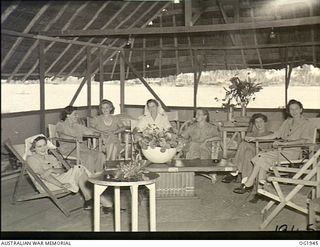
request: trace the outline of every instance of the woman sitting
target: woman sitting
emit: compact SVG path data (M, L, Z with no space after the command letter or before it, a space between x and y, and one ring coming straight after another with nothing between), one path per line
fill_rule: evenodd
M46 137L42 136L38 136L32 141L30 151L33 153L27 157L27 161L30 166L33 170L40 178L50 190L54 191L59 189L64 188L76 193L80 190L85 200L84 205L84 209L88 210L92 209L93 204L92 195L92 191L88 187L88 178L91 174L85 167L80 165L72 167L67 171L63 168L62 164L52 155L48 154L48 150L47 141ZM108 197L102 196L101 199L101 204L105 207L103 212L107 213L111 212L112 202Z
M188 140L189 146L186 155L186 159L211 159L211 151L212 141L221 141L217 127L209 123L209 113L206 109L198 108L196 114L196 122L194 122L185 130L181 134L184 138ZM189 123L192 121L187 121L184 125Z
M148 125L150 125L160 128L158 129L163 129L167 130L171 128L172 128L167 116L158 101L154 99L149 99L146 104L145 107L144 111L144 115L140 116L137 124L136 129L138 131L142 131L147 128Z
M259 137L268 135L272 133L266 129L266 124L268 120L266 116L262 114L258 113L253 115L250 120L248 131L244 141L240 143L235 156L233 162L238 169L237 171L226 176L222 180L223 183L229 183L237 180L238 174L241 173L242 177L241 183L244 183L252 172L253 166L250 161L254 157L256 152L255 148L255 144L246 142L249 137ZM260 146L263 149L270 148L269 144L262 143Z
M104 151L106 154L107 160L115 160L119 153L121 149L121 145L120 141L117 136L117 134L125 130L125 128L119 118L118 118L113 115L115 108L112 102L105 99L101 101L99 108L101 115L98 116L92 119L90 123L90 127L102 134L102 139L104 147Z
M274 141L273 146L278 146L279 144L283 146L290 145L303 144L307 142L312 142L312 134L309 127L309 121L303 117L302 113L303 111L303 107L302 103L296 100L290 100L287 107L290 117L284 121L280 128L274 133L266 136L260 137L248 137L246 141L253 141L257 139L279 139ZM270 167L275 164L278 159L278 151L273 150L271 151L263 152L259 152L251 161L254 165L253 170L248 178L248 180L239 187L234 190L235 193L243 194L252 190L255 180L258 176L259 181L265 180ZM292 147L290 148L285 148L281 151L280 160L281 161L288 159L297 159L301 154L301 148Z
M56 126L56 130L59 137L66 139L75 139L82 140L84 135L91 135L95 134L94 131L80 124L78 121L79 116L76 108L72 106L67 106L63 111L61 115L61 121L58 122ZM99 172L103 170L103 166L105 161L105 157L103 153L93 150L89 150L85 143L80 143L80 160L83 166L84 166L91 172ZM76 152L74 143L70 143L61 141L60 143L59 141L60 147L59 149L63 155L75 155Z

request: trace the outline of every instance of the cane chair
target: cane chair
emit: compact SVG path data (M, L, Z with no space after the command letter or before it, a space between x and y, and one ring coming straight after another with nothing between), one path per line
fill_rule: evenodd
M54 145L58 147L60 142L73 143L74 143L75 147L74 148L70 153L66 155L62 155L65 160L70 160L75 161L77 165L80 165L80 143L82 143L78 140L74 138L75 139L70 139L60 138L57 133L56 129L56 125L52 124L48 124L48 129L49 139ZM69 155L75 150L76 150L76 156ZM59 152L58 148L57 151Z
M19 152L17 148L12 143L10 139L8 139L3 143L21 163L22 165L20 173L18 178L15 184L13 193L12 198L12 204L19 202L39 199L46 198L50 198L53 203L62 211L64 215L68 217L72 211L79 209L68 210L61 202L60 198L64 197L72 193L72 192L64 188L57 190L51 191L42 180L33 170L25 160L26 156ZM33 184L37 191L33 191L33 192L21 195L18 195L19 186L22 182L22 181L25 176L28 176ZM66 162L54 148L54 144L51 144L50 152L56 157L67 170L70 169L70 165ZM24 146L27 147L27 145Z

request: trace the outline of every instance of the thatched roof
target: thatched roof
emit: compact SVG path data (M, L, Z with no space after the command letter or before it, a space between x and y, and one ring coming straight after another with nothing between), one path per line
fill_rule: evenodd
M161 77L182 73L191 73L197 70L256 68L276 68L283 67L290 63L294 65L313 64L319 67L320 61L320 2L316 0L299 1L279 0L185 0L178 3L161 1L21 1L3 1L1 8L2 35L1 39L2 79L12 80L17 79L22 80L39 78L38 60L39 56L39 43L44 43L46 76L52 77L85 76L87 67L87 48L76 41L102 45L103 48L91 46L91 71L98 76L99 70L99 54L102 54L104 80L119 79L120 70L118 49L124 48L125 57L143 77ZM138 77L126 67L126 78ZM72 44L62 43L52 37L73 42ZM40 42L32 37L40 38Z

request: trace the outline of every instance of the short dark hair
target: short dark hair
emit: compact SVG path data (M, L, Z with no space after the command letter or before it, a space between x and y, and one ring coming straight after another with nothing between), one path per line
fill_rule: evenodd
M44 140L46 143L47 145L47 138L44 136L39 136L37 137L33 140L31 144L30 151L32 151L32 153L35 149L36 143L41 140Z
M155 103L158 108L159 104L157 100L153 99L149 99L149 101L148 99L146 105L147 103L147 107L149 103Z
M303 104L301 102L294 99L291 99L287 104L287 114L291 117L292 117L289 110L290 106L294 104L298 105L300 108L301 109L303 110Z
M110 100L104 99L100 102L99 109L100 113L102 113L102 105L107 104L111 107L110 114L113 114L115 110L115 108L113 104Z
M206 114L206 122L209 122L210 120L209 111L207 109L199 107L200 108L195 109L198 111L198 110L202 111L205 116Z
M60 119L63 121L65 121L67 117L67 115L73 114L71 113L77 110L77 107L72 106L68 106L64 108L60 115Z
M263 114L259 113L255 113L257 114L253 114L250 120L251 123L254 124L256 119L260 118L263 119L264 122L267 122L268 120L267 116Z
M288 102L287 107L289 110L290 105L295 104L297 104L302 110L303 108L303 104L301 102L294 99L292 99Z

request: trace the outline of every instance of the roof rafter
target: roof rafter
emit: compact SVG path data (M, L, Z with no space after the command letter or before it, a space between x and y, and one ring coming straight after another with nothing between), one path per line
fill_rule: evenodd
M73 20L78 14L79 7L78 10L72 14L71 18L68 21L62 28L62 30L64 30L68 28ZM37 66L38 66L39 60L36 61L36 62L25 77L22 80L23 82L27 79L29 74L33 73ZM44 52L46 53L55 43L55 42L56 41L52 42L46 47Z
M118 28L126 22L130 18L134 15L137 10L138 12L138 8L140 9L142 5L141 6L141 2L138 7L120 23L115 27ZM139 22L144 16L148 14L148 12L144 12L141 16L134 21L129 27L130 28L135 26L137 22ZM63 78L65 79L69 76L80 66L83 61L83 59L82 58L79 62L70 73L66 76ZM109 45L112 46L120 39L116 39ZM115 55L115 51L104 63L105 64L109 59ZM105 42L108 38L104 38L100 43L101 44ZM93 66L94 68L94 64L98 63L96 58L93 62ZM150 18L144 25L146 26L150 21ZM119 47L124 47L126 43L125 43ZM151 6L155 6L157 4L155 3ZM152 17L151 21L153 19Z
M140 9L143 4L143 2L140 2L139 4L134 11L133 11L116 26L115 29L117 29L121 26L127 21ZM68 77L78 69L78 68L85 60L85 58L83 57L64 78L65 81L67 78ZM104 38L99 44L103 44L108 38ZM117 41L113 41L110 46L114 46L112 45L116 43L116 42ZM93 53L96 51L94 50L91 52ZM97 61L97 60L98 59L94 60Z
M85 47L83 47L70 59L69 59L68 63L60 69L60 71L55 75L53 79L55 79L61 75L65 70L65 69L69 67L72 62L84 51ZM122 11L129 3L130 2L126 2L117 12L117 13L110 18L103 26L101 29L105 29ZM95 39L93 38L91 38L87 41L90 42L91 42Z
M18 6L19 2L16 4L10 5L4 12L1 16L1 25L8 17Z
M48 8L50 5L50 3L48 3L41 7L41 8L37 13L26 27L23 32L24 33L28 33L31 29L35 23L42 15ZM20 36L14 43L13 45L4 58L1 62L1 69L3 69L6 64L9 60L15 51L16 49L22 41L23 40Z
M38 46L39 42L39 40L36 40L33 44L28 50L26 54L24 56L20 61L18 65L16 66L14 70L11 74L9 78L7 79L7 83L11 83L10 82L15 75L19 70L21 67L33 52L34 49ZM45 30L49 30L54 23L59 19L67 8L69 6L70 2L67 2L59 11L55 18L51 20L45 28Z
M162 9L169 5L171 3L165 3L165 5L160 9L150 18L142 25L142 29L143 28L152 20L162 11ZM117 53L119 53L119 51L115 51L103 62L102 66L104 66L107 61L111 58ZM86 82L86 78L84 78L80 84L77 90L77 92L80 91ZM93 74L97 73L98 69L99 71L100 64L99 67L95 69L92 73ZM70 103L71 106L74 102L75 102L76 98L75 96ZM92 68L95 67L93 66L95 62L92 63ZM124 47L126 45L124 44L120 47ZM131 26L136 24L134 23Z
M298 26L313 25L320 24L320 20L319 16L313 16L311 17L306 17L286 19L261 21L253 23L252 22L240 23L221 24L205 25L200 25L187 27L183 26L172 27L154 28L136 28L116 29L94 30L78 30L56 31L45 32L46 35L51 36L104 36L137 35L149 35L170 34L187 33L210 32L231 31L246 30L257 29L261 29L275 27L289 27Z
M60 59L69 49L72 45L73 44L68 44L68 45L59 55L51 64L46 70L45 73L48 73L56 64ZM83 5L78 8L75 14L76 15L73 15L74 18L69 23L70 26L72 22L74 19L75 21L75 19L84 8L85 10L85 7L87 7L89 2L85 2ZM75 39L71 39L73 40L77 40L77 38L73 38ZM87 24L91 23L90 24L92 23L90 19L90 22ZM97 14L99 12L98 10ZM85 28L84 29L85 31Z

